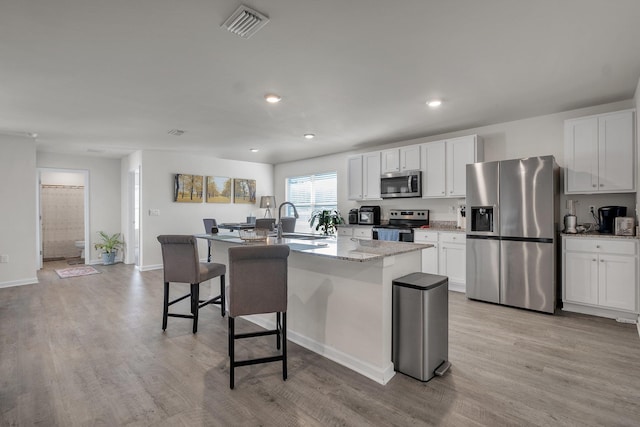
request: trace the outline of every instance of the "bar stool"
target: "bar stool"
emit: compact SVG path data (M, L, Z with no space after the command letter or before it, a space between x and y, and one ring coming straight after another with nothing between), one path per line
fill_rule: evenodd
M234 389L234 371L235 367L271 362L282 361L283 380L287 380L287 349L286 326L287 296L287 274L288 258L290 250L287 245L262 245L258 246L239 246L229 248L228 252L230 283L228 292L229 334L228 332L230 365L230 388ZM276 347L279 351L282 346L281 354L276 356L235 361L235 340L276 334ZM235 334L235 318L240 315L276 313L276 329L263 331Z
M161 243L164 272L164 296L162 329L166 330L168 317L177 317L193 319L193 333L197 333L198 313L199 309L210 304L219 304L221 308L221 316L225 316L225 283L226 265L216 263L200 263L195 236L187 235L161 235L156 238ZM199 300L199 287L200 283L220 276L220 295L208 300ZM169 286L171 282L190 283L190 293L169 302ZM169 306L191 296L191 315L173 313L169 313Z

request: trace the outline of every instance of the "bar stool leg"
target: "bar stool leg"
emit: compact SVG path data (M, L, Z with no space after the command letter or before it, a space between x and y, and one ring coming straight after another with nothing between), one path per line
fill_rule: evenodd
M168 315L169 305L169 282L164 282L164 297L163 312L163 316L162 331L166 330L167 326Z
M229 316L228 348L230 361L230 367L229 365L230 373L230 388L233 389L234 387L234 370L235 366L234 353L234 335L235 337L234 321L235 319Z
M191 310L193 317L193 333L197 333L198 318L199 304L199 284L191 284Z

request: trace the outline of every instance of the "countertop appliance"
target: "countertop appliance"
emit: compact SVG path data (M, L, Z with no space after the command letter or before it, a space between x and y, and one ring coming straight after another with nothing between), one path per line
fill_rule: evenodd
M359 220L359 210L356 208L354 208L350 210L348 216L348 223L351 224L358 224Z
M627 212L627 208L623 206L604 206L598 209L599 223L599 232L602 233L612 234L614 231L615 217L625 217Z
M575 205L574 200L566 200L567 206L569 211L564 218L564 230L563 228L564 233L573 234L577 234L577 218L575 214Z
M550 313L555 312L557 291L556 276L556 231L559 218L559 169L552 155L520 159L480 163L467 165L467 231L466 290L468 298Z
M363 206L359 209L358 218L358 224L365 225L379 225L381 220L381 210L380 206Z
M384 240L410 242L414 241L413 229L429 225L429 210L406 210L390 209L389 224L378 227L374 227L372 235L374 240Z
M380 188L380 193L382 198L397 198L422 197L422 187L421 189L422 180L421 171L406 171L404 172L398 172L388 173L381 175Z

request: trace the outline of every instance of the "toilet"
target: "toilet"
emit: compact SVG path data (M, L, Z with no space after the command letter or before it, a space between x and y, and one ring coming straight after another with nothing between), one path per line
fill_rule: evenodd
M75 241L75 247L82 250L81 251L80 258L85 258L85 251L84 249L85 245L85 241L84 240L82 241Z

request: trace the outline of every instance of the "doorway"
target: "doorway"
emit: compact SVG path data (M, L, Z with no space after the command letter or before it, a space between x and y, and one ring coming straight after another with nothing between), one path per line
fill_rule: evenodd
M130 210L129 214L130 220L130 225L129 234L132 245L132 250L129 251L128 262L133 262L138 268L140 264L140 166L139 166L129 172L129 178L130 188L129 192L130 196Z
M37 229L38 264L41 269L45 261L65 261L69 264L90 264L89 235L89 217L88 206L89 182L87 170L43 168L38 168L38 199L39 225Z

